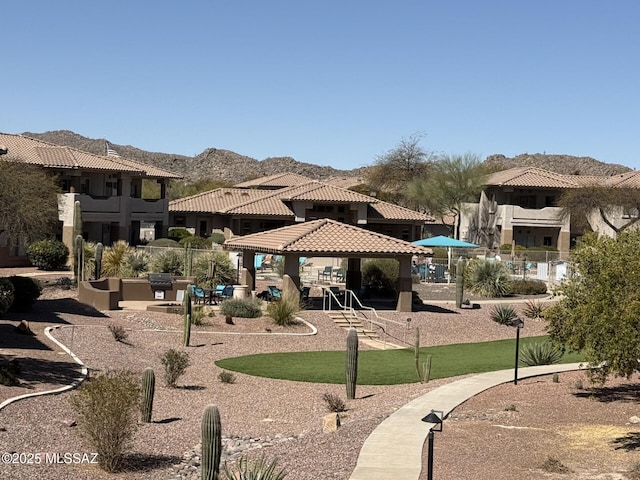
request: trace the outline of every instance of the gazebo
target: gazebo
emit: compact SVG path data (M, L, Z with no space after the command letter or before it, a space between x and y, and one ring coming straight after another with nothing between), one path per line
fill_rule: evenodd
M255 290L255 272L254 259L256 252L276 254L284 257L283 294L297 292L300 288L299 265L299 257L347 257L346 288L354 290L361 286L361 258L394 258L399 261L398 295L397 311L411 312L412 303L411 256L429 254L431 250L402 240L330 219L320 219L244 236L233 237L225 241L224 246L227 250L241 251L243 255L243 266L240 277L240 283L248 286L250 290Z

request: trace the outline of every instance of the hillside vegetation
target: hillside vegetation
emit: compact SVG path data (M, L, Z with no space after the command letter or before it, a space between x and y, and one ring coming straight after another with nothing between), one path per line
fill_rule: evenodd
M145 151L129 145L120 145L110 142L111 147L123 157L158 167L182 175L186 181L192 182L204 178L212 178L233 184L254 178L281 173L292 172L318 180L346 177L354 178L364 176L367 167L350 170L343 170L301 162L289 157L273 157L259 160L227 150L210 148L193 157L183 155ZM631 170L624 166L616 164L607 164L589 157L576 157L568 155L534 154L522 154L512 158L497 154L488 157L485 161L486 165L495 170L517 167L532 166L565 174L598 175L611 175ZM25 132L23 135L55 144L69 146L100 155L105 155L105 139L90 139L67 130L60 130L41 133ZM335 154L326 154L335 159Z

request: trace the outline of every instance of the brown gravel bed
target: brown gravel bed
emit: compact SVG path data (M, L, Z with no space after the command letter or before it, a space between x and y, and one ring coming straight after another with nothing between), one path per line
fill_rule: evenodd
M296 437L291 440L248 453L252 456L264 454L270 458L277 457L288 473L287 480L348 479L366 436L388 415L416 397L453 379L433 381L425 385L360 386L357 400L348 401L342 427L334 434L321 433L321 419L327 412L322 396L327 391L345 399L344 386L273 380L237 374L236 384L223 384L217 379L220 369L213 363L218 359L250 353L343 349L346 333L319 311L307 311L302 316L319 329L316 336L292 336L272 335L281 331L264 319L244 320L235 318L236 326L226 325L220 315L209 319L211 324L194 328L189 352L192 364L178 382L180 389L168 389L158 375L153 423L140 426L133 448L132 465L126 473L110 476L90 465L0 465L0 478L15 479L40 478L55 479L175 479L174 465L199 442L200 415L208 403L219 405L225 434L261 438L279 435ZM638 413L637 390L635 403L617 399L601 403L588 395L575 396L573 374L562 374L558 385L543 377L494 388L465 403L445 421L445 431L436 438L436 478L512 479L517 478L597 478L567 475L555 477L537 468L551 452L565 452L552 442L567 442L556 428L562 418L570 425L588 421L584 418L574 419L576 412L594 416L596 425L617 424ZM181 348L181 318L177 315L136 311L94 312L76 303L69 291L47 290L31 324L40 340L44 324L94 325L74 328L66 326L55 334L93 370L122 367L139 370L151 365L158 374L163 370L158 357L168 348ZM73 427L74 415L68 403L72 392L20 401L0 410L0 443L7 452L86 452ZM488 308L458 311L446 306L410 314L412 327L420 327L422 345L429 345L513 338L513 328L499 326L488 318ZM551 412L544 428L551 440L531 429L508 429L494 425L528 426L537 411ZM106 327L110 322L126 327L131 345L117 344ZM635 450L622 457L610 445L601 452L626 469ZM521 335L528 336L544 334L544 323L527 321ZM575 470L584 451L578 449L559 458ZM388 335L401 343L409 335L397 326L388 328ZM408 315L385 311L385 316L403 323ZM292 333L305 333L310 330L302 324L286 330ZM13 395L13 389L0 386L0 399ZM143 331L150 328L174 329L176 333ZM0 321L0 325L15 325L19 318ZM228 335L249 330L261 335ZM607 422L608 415L615 407L616 417ZM62 358L53 347L50 358ZM504 410L513 403L518 411ZM513 458L520 458L515 471ZM568 402L578 399L578 406Z

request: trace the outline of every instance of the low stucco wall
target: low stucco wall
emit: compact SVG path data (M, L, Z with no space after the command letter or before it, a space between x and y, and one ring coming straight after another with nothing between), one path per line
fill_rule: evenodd
M119 301L152 301L156 300L175 301L178 290L186 290L187 286L195 282L194 277L172 277L172 287L160 289L164 298L157 298L155 290L151 286L147 278L103 278L96 280L80 282L78 297L80 302L92 306L98 310L114 310L119 308Z

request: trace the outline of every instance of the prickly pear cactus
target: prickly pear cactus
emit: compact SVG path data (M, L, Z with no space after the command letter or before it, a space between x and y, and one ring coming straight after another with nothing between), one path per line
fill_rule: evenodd
M147 368L143 371L142 382L142 398L141 405L142 421L145 423L151 423L155 386L155 376L153 368Z
M206 407L202 420L201 430L202 438L202 480L217 480L222 450L220 413L216 405L210 405Z
M346 381L347 399L355 399L357 379L358 355L358 338L356 328L350 328L348 332L346 350L347 348L346 357Z

